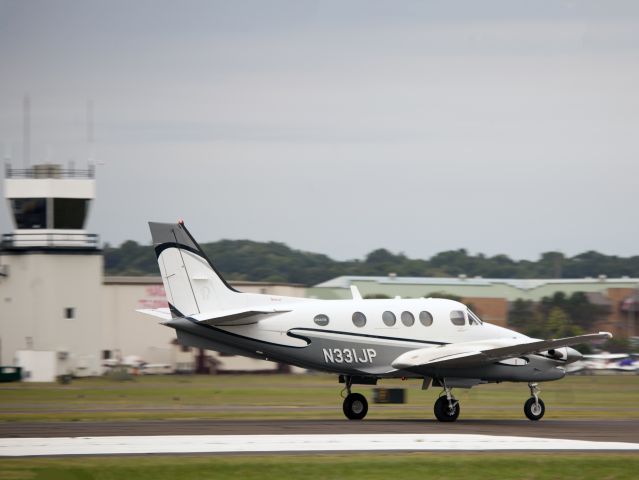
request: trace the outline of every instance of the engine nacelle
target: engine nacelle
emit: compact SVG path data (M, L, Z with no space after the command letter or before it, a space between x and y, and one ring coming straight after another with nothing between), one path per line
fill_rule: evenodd
M547 356L557 360L562 360L568 363L572 363L582 359L582 354L576 350L570 347L563 347L556 349L549 349L548 351L544 352Z

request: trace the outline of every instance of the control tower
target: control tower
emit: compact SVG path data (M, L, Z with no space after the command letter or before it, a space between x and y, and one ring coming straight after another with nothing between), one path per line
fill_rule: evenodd
M92 166L86 169L66 168L53 164L39 164L26 169L14 169L7 165L5 169L4 193L9 206L14 228L12 232L3 234L0 249L0 365L10 365L40 361L35 357L55 357L55 376L73 371L75 375L95 375L101 373L100 351L102 347L101 294L103 259L97 235L89 233L85 229L90 205L95 196L95 176ZM28 374L29 365L22 365Z
M60 165L50 164L43 164L19 170L6 166L5 185L5 196L9 202L15 229L12 233L4 234L2 238L2 247L7 250L46 251L50 249L57 251L95 250L99 247L97 235L86 233L85 226L90 204L95 197L95 181L93 168L84 169L63 169Z

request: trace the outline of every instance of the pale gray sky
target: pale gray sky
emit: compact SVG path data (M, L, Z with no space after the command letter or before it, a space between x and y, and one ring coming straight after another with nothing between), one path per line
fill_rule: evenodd
M199 241L235 238L282 241L296 248L324 253L340 259L360 257L379 246L423 258L442 250L465 247L472 252L505 253L515 258L536 258L540 252L559 249L570 256L592 248L610 254L639 254L639 2L631 1L206 1L0 1L0 142L15 166L21 165L22 97L29 92L32 103L32 162L85 162L89 154L85 138L85 107L88 97L95 103L96 156L98 160L98 195L88 228L113 245L127 239L150 242L146 220L173 221L183 217ZM0 211L0 231L11 231L7 210Z

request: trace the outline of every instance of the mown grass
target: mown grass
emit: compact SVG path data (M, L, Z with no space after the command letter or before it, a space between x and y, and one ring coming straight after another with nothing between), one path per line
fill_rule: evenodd
M138 377L132 381L116 381L105 378L78 379L69 385L24 383L0 385L0 421L39 421L72 420L82 421L155 419L292 418L342 419L340 386L333 375L236 375L232 376L156 376ZM583 418L610 419L639 418L639 376L593 376L589 377L569 377L559 381L542 384L542 395L547 407L546 418ZM529 395L526 384L503 383L495 385L481 385L470 390L456 389L455 393L462 403L462 418L493 418L498 419L521 418L522 405ZM407 389L407 403L402 405L373 405L372 386L356 386L354 390L365 394L371 403L369 418L431 418L432 405L440 389L420 390L421 383L416 380L384 380L378 386L389 387L403 387Z
M608 480L634 479L639 468L639 456L630 454L585 454L575 453L549 454L541 453L519 454L504 453L496 454L471 454L457 453L330 454L262 456L152 456L3 459L0 465L0 479L67 480L172 480L241 479L245 480L292 479L351 479L384 480L392 478L428 480L433 479L478 480L513 479L524 480L570 478Z

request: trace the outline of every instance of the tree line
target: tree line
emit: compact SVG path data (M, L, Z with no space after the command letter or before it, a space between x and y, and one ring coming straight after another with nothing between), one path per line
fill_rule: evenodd
M562 292L556 292L551 296L543 297L540 302L519 299L512 303L508 316L508 322L509 326L529 336L536 338L559 338L579 335L595 331L597 322L604 320L611 311L612 306L594 304L590 302L586 294L582 292L574 292L569 296ZM615 353L639 352L639 344L622 335L618 335L598 346L603 350ZM583 344L573 347L584 353L592 353L592 344Z
M542 254L538 260L515 260L503 254L491 256L480 254L471 254L465 249L452 250L441 252L428 259L412 259L401 253L393 253L385 249L376 249L361 259L338 261L325 255L293 249L280 242L258 242L247 240L222 240L201 244L202 248L220 271L230 280L244 280L294 283L313 285L341 275L382 276L394 273L400 276L435 277L452 277L462 275L490 278L579 278L603 275L610 277L639 277L639 256L622 257L590 251L569 258L558 252L547 252ZM116 247L104 245L105 275L159 275L153 247L129 240Z

